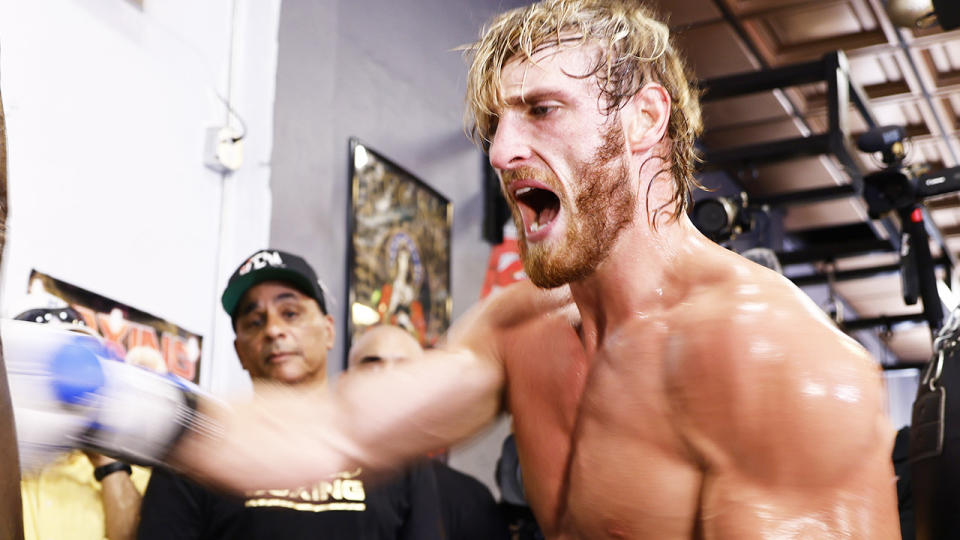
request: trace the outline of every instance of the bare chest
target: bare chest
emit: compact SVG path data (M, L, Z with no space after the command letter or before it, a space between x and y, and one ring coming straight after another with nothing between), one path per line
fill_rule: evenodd
M639 326L625 339L612 338L589 359L576 332L570 328L543 328L540 347L518 347L508 360L508 400L513 416L527 498L545 532L553 538L689 538L693 532L701 474L690 459L674 425L669 397L668 366L665 360L666 332L654 327Z

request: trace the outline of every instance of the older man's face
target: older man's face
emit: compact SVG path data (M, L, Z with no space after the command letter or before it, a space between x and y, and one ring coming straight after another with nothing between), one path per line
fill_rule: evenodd
M348 362L350 369L358 368L365 369L378 369L387 368L395 362L420 358L423 353L421 346L409 332L395 326L382 325L370 328L360 336L350 350Z
M268 281L251 287L241 299L237 310L235 349L243 366L250 374L252 378L270 380L288 384L323 383L326 379L326 363L328 351L333 347L335 333L333 319L321 311L316 301L282 282Z

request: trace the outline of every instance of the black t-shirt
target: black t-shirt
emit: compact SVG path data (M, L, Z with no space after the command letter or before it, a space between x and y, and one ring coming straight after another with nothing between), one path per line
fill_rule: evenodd
M262 540L267 539L436 540L507 539L507 529L490 493L483 484L438 462L427 461L414 465L396 476L369 483L356 474L344 474L306 489L262 491L238 498L211 491L184 477L155 467L143 499L138 536L139 540Z
M371 487L357 474L343 474L305 489L260 491L237 497L211 491L182 476L156 467L143 498L138 536L139 540L163 540L324 539L403 540L444 538L437 494L428 482L420 481L421 469L413 468L394 478L383 480Z
M432 461L419 466L431 469L440 495L440 511L448 539L453 540L507 540L509 536L505 518L489 490L483 483L440 462ZM422 476L426 476L427 472L418 472Z

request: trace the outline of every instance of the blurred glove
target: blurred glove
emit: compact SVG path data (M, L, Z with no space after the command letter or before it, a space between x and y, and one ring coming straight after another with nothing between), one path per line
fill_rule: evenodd
M35 323L12 320L1 320L0 330L16 424L21 465L23 469L38 468L60 454L75 448L93 450L128 462L149 465L161 462L181 435L194 425L199 389L170 376L157 374L120 361L97 338Z

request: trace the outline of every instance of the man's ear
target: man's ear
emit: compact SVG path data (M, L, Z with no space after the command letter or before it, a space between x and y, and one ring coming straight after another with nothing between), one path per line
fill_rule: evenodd
M245 371L249 371L243 360L243 359L239 352L238 342L237 338L235 338L233 344L237 357L239 360L241 364L241 366Z
M327 345L327 350L331 350L334 347L336 335L336 328L333 317L327 313L324 317L328 325L327 340L326 347Z
M630 116L627 120L626 130L628 146L631 152L642 153L648 150L661 141L666 133L670 118L671 104L671 99L669 94L663 86L657 83L648 83L631 98L630 108Z

